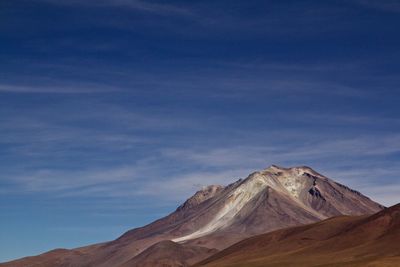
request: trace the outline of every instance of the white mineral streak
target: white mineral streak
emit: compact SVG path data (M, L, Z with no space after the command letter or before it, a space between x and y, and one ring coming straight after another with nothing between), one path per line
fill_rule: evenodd
M234 222L234 218L243 207L257 195L268 186L279 192L289 196L297 202L302 207L311 213L319 217L320 215L302 203L299 198L301 192L305 185L305 180L302 176L306 170L299 168L297 168L291 171L274 166L272 166L262 171L254 173L250 176L232 192L228 196L224 206L215 216L210 222L196 231L188 235L173 239L174 242L181 242L197 238L213 232L219 229L222 229L228 226Z
M224 228L230 224L237 213L255 196L259 193L265 188L269 185L275 187L276 185L275 183L271 183L271 179L265 179L265 176L258 173L253 173L247 181L243 183L232 192L228 197L224 207L222 208L210 222L198 230L188 235L172 240L172 241L176 242L180 242L200 237L206 234L213 232L218 229Z

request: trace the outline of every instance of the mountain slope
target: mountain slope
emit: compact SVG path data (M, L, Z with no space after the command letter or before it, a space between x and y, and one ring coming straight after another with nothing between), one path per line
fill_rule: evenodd
M222 267L226 266L237 267L241 266L252 267L295 266L391 266L400 266L400 203L371 216L340 216L317 223L309 225L284 229L253 237L242 241L212 256L196 266L213 267Z
M61 258L70 266L91 266L102 267L119 266L133 259L150 246L164 240L171 240L185 246L197 246L221 250L247 237L286 227L316 222L329 217L340 215L355 215L372 214L384 208L363 195L320 174L308 167L283 168L274 165L268 168L250 175L245 180L240 180L225 187L217 186L210 186L198 192L169 215L146 226L128 231L116 240L96 245L65 251ZM15 261L8 264L0 264L0 266L26 266L18 264L27 259L20 261Z
M219 250L204 248L205 247L183 245L176 243L172 241L162 241L153 245L132 259L122 265L121 267L152 267L157 266L180 267L184 267L188 266L197 262L201 259L203 259L216 253Z

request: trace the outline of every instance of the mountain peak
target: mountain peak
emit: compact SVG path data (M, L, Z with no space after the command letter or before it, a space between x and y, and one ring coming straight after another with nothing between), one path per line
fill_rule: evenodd
M220 185L210 185L204 187L200 190L196 192L193 196L188 199L180 206L179 206L177 210L185 210L190 209L194 207L211 198L221 191L224 187Z
M267 168L257 172L251 174L244 182L251 183L257 183L259 186L264 187L269 186L278 191L282 193L287 194L298 199L302 192L307 192L311 189L316 190L317 180L324 180L328 179L321 175L311 168L307 166L289 167L290 168L283 167L276 165L272 165Z
M322 178L322 175L315 171L315 170L308 166L302 165L304 166L285 167L280 166L278 165L272 164L272 165L262 170L261 172L297 172L298 174L302 174L306 173L317 176L321 176Z
M275 203L276 199L283 203L288 203L289 209L279 212L288 213L293 212L292 209L301 210L304 222L309 222L314 220L323 219L333 216L343 214L361 214L368 213L379 210L380 206L372 202L366 197L359 195L358 199L354 199L354 192L336 184L331 180L319 174L309 167L305 166L286 168L280 167L276 165L272 165L266 169L252 173L245 179L231 186L226 187L222 192L210 190L216 194L205 195L206 199L214 197L213 203L218 203L216 211L206 223L194 231L172 240L176 242L183 242L194 239L200 238L211 233L220 231L229 228L233 225L237 224L242 216L251 216L257 213L255 203L262 203L262 205L266 205L265 201L270 201L269 197L273 195L274 202L268 204L275 208L280 209L281 203ZM185 202L184 207L191 207L187 202L194 198L195 203L198 203L197 197L203 198L203 191L199 191L192 198ZM336 196L342 196L341 200ZM346 199L345 203L343 203L343 199ZM291 220L296 220L299 218L294 218Z
M284 167L283 167L273 164L268 167L262 170L261 172L271 172L286 171L289 169Z

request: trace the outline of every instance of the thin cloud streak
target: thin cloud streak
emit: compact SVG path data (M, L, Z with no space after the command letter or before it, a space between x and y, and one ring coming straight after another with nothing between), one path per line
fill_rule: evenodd
M109 7L125 8L162 15L177 15L181 16L190 17L195 16L191 10L173 5L165 4L161 4L147 1L135 0L116 0L112 1L104 0L89 0L85 1L73 0L68 1L60 0L62 1L52 0L35 0L38 1L49 3L56 5L74 6L81 7L88 7L111 8Z
M76 94L97 93L116 92L121 90L119 88L103 86L104 85L94 85L92 84L85 86L81 84L78 84L74 86L56 85L31 86L27 86L4 84L0 84L0 93L15 93L19 94L24 93L38 93L43 94L47 93L64 94Z
M400 13L400 2L397 0L373 1L375 0L355 0L355 3L357 3L365 7L372 8L370 9L375 9L388 12L391 13Z
M177 158L183 160L193 161L202 165L219 167L239 165L243 162L257 164L270 160L274 160L279 162L304 161L309 161L314 159L329 158L356 158L372 156L384 156L400 152L400 142L400 135L388 135L378 139L374 136L368 136L309 143L290 148L281 145L267 146L241 146L215 149L200 151L173 149L165 150L164 155Z
M33 163L24 163L18 172L3 171L1 181L6 181L10 186L0 191L3 194L12 193L38 193L43 192L60 197L69 197L78 196L91 197L106 196L112 198L131 198L139 196L158 196L162 199L183 200L194 192L200 185L213 184L227 184L254 171L272 164L290 166L307 164L318 169L324 174L348 184L347 179L355 189L364 184L366 178L372 185L380 176L395 177L396 171L385 163L384 158L400 152L400 136L396 134L382 133L364 135L350 134L345 135L330 133L319 137L320 133L312 134L307 129L294 132L290 129L275 131L261 128L254 134L240 128L226 129L232 137L236 136L237 140L229 145L208 144L208 148L192 139L189 146L176 140L181 132L195 132L202 128L211 129L222 124L220 118L207 117L207 120L194 122L186 118L184 114L177 116L165 116L161 110L157 113L149 114L138 112L132 112L121 107L102 103L96 103L71 113L60 122L58 116L54 116L47 109L33 111L29 116L17 116L11 112L8 117L1 120L0 143L12 145L5 150L8 156L23 155L34 159L52 157L48 160L54 160L61 156L68 158L78 155L86 160L86 166L79 166L75 169L37 166ZM358 120L362 124L376 120L385 123L394 121L363 117L362 121L355 117L331 116L327 114L333 124L353 123ZM118 165L114 162L104 170L96 168L89 164L93 156L103 155L102 162L111 156L118 160ZM162 143L148 133L160 134L168 133L171 143ZM324 113L310 118L306 113L301 118L305 121L325 120ZM97 121L113 131L98 132L97 127L92 127ZM348 169L339 174L338 172L349 165L364 171L363 173L353 173ZM140 144L146 152L138 161L136 152ZM275 113L275 119L281 119L286 116ZM380 171L386 168L391 171L383 175ZM145 144L153 144L149 149ZM180 164L187 169L179 169Z
M342 140L299 147L295 150L290 150L286 147L275 146L267 147L246 146L215 149L201 152L185 149L164 150L159 156L142 160L141 162L131 164L127 167L108 168L108 170L99 170L91 169L84 171L78 171L40 170L24 176L14 176L9 180L16 184L14 190L22 192L42 192L55 193L59 196L64 197L80 196L91 197L101 196L114 197L157 196L162 199L172 201L183 200L188 197L203 185L214 184L227 184L233 182L239 178L244 178L251 172L275 163L290 166L296 165L306 162L314 162L318 171L354 188L361 188L367 192L371 192L372 199L376 193L382 199L382 193L375 190L376 183L384 177L388 179L396 176L399 170L390 166L380 165L379 158L400 151L400 147L391 147L392 143L400 137L397 136L389 136L380 143L372 143L373 137L359 140L357 144L352 146L355 140ZM165 175L165 169L157 166L157 162L162 162L167 159L195 166L198 170L187 171L180 174ZM368 162L359 161L360 157L373 156L368 160L379 164L370 166ZM343 169L343 165L347 162L353 165L352 169ZM395 198L391 196L386 200ZM205 168L209 170L200 170ZM391 204L387 202L383 204Z

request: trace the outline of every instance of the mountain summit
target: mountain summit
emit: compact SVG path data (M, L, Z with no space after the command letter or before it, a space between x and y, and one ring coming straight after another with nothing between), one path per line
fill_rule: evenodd
M246 179L242 179L224 187L214 185L202 189L180 206L173 213L146 226L128 231L116 240L109 242L71 250L64 250L56 254L52 252L0 265L1 266L38 266L33 262L40 262L40 267L53 266L96 266L100 267L121 266L141 266L139 259L145 258L154 265L157 258L157 253L149 253L148 248L158 252L158 247L170 247L175 252L182 247L187 255L196 255L196 260L200 260L199 253L191 253L195 251L201 251L201 257L204 258L245 238L283 228L316 222L336 215L362 215L375 213L385 208L358 192L334 181L305 166L288 168L273 165L265 169L252 173ZM175 265L170 266L185 266L194 262L190 258L172 261ZM158 246L153 246L160 242L165 242ZM148 257L155 257L151 261ZM172 242L178 243L176 247ZM166 239L171 242L165 243Z
M202 217L196 218L196 222L206 218L205 222L197 227L193 231L172 241L179 242L197 239L207 235L222 232L232 232L246 235L269 231L288 226L313 222L337 215L353 215L370 214L380 210L382 206L372 201L358 192L327 178L308 167L284 168L273 165L268 168L251 174L245 179L232 184L220 191L208 202L203 205L205 207L197 214Z

